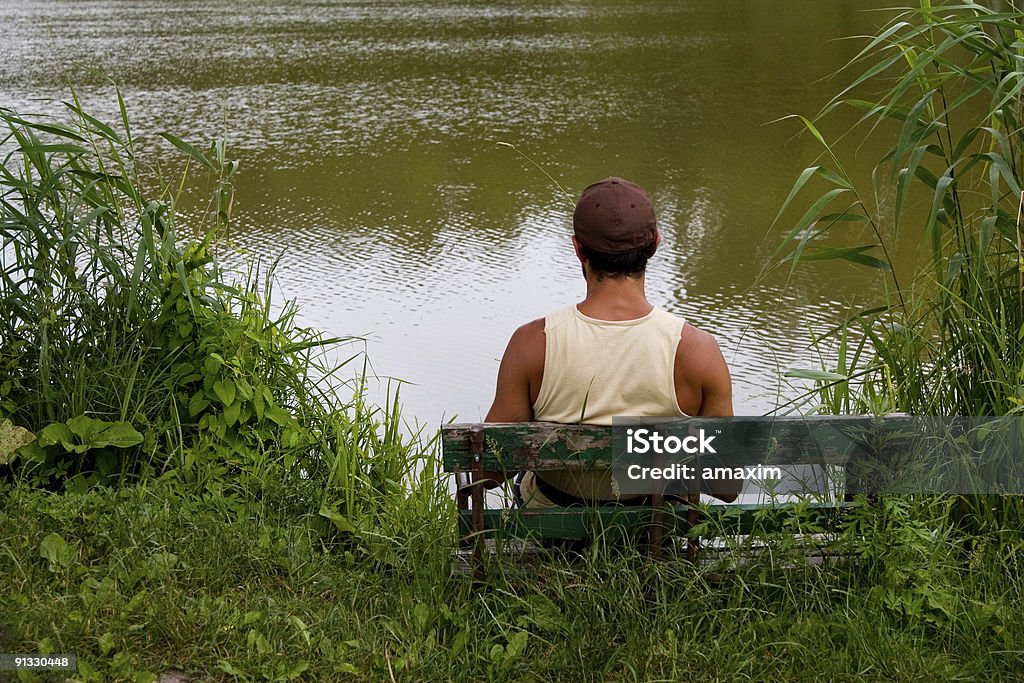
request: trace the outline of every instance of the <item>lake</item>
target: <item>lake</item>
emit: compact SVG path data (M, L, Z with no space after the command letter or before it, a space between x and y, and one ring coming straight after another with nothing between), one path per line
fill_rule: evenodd
M771 225L795 178L821 151L790 114L814 115L853 75L830 78L864 43L839 37L873 32L890 14L875 11L883 2L729 0L670 2L437 2L10 0L0 5L7 38L0 46L0 104L25 113L58 111L73 82L89 108L112 120L117 104L105 74L121 87L143 147L169 178L181 168L180 155L154 134L166 130L201 147L222 136L241 166L236 186L233 243L265 263L278 258L278 292L300 303L302 323L335 335L360 335L377 376L405 379L402 395L408 420L434 426L443 419L478 420L487 412L504 343L518 325L582 298L585 287L570 245L572 200L586 184L613 174L644 184L654 201L664 241L648 270L649 299L716 334L733 371L736 414L761 414L800 393L780 377L787 367L816 367L831 349L809 344L840 313L879 292L875 275L836 263L799 269L793 278L757 276L799 212ZM860 145L860 136L846 144L854 173L866 176L886 140ZM855 111L835 116L827 130L837 134L855 121ZM914 240L897 254L899 268L914 262Z

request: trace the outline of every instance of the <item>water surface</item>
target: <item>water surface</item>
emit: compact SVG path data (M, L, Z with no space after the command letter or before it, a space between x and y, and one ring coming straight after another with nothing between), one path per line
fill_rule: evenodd
M786 367L815 367L822 352L808 344L840 312L878 292L877 281L844 265L821 266L757 283L756 276L787 226L769 228L794 179L819 151L794 121L771 122L792 113L813 114L846 80L822 80L848 60L861 44L836 38L873 31L889 15L868 11L885 3L797 0L506 2L183 0L10 0L0 5L7 40L0 44L0 104L24 112L57 111L72 81L89 107L113 119L117 104L102 71L120 86L144 146L169 177L181 167L173 151L154 134L165 129L200 146L222 136L240 163L232 238L247 253L278 262L279 291L302 305L302 322L335 335L363 335L375 373L407 380L403 395L408 417L433 425L443 418L480 419L490 406L497 363L515 327L583 297L584 286L570 246L571 203L541 171L499 142L514 143L573 195L594 180L617 174L644 184L655 202L664 241L649 270L649 298L717 335L733 372L737 414L761 414L797 393L779 379ZM853 170L865 176L880 147L869 142L851 156ZM850 113L834 119L835 132L854 121ZM898 259L911 262L913 244Z

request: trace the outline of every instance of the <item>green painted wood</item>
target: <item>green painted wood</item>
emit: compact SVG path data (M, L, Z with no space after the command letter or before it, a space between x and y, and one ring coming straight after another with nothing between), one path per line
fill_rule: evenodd
M886 444L887 448L899 449L905 444L912 417L887 416L883 425L873 416L798 416L794 417L760 417L692 418L686 424L694 430L701 429L718 434L721 452L731 452L729 465L775 464L780 465L813 464L846 465L854 443ZM556 470L611 467L612 426L529 423L458 423L442 426L443 464L447 472L462 472L471 470L470 430L477 426L484 430L484 469L489 471Z
M532 469L580 469L596 466L611 467L611 450L612 436L611 427L591 425L568 425L557 423L532 422L528 423L489 423L485 424L457 423L442 426L442 443L444 468L448 472L469 471L472 463L470 430L477 426L484 428L484 469L489 471Z
M611 529L634 533L644 532L653 521L654 507L623 507L586 508L486 510L484 514L485 535L503 537L557 539L589 539ZM699 522L711 521L710 529L725 534L750 534L755 528L766 532L787 531L813 533L822 529L835 529L843 510L852 504L832 503L803 505L800 528L795 525L794 505L719 505L703 511ZM687 506L666 506L663 510L662 527L670 534L685 534L689 527ZM473 531L470 511L460 511L459 526L461 535L470 535Z

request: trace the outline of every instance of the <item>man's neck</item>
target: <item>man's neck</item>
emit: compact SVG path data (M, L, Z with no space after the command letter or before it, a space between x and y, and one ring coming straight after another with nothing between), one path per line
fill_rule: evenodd
M596 319L614 321L640 318L648 314L653 308L646 298L644 286L645 282L643 275L636 277L613 278L608 276L600 280L594 276L587 277L587 294L585 299L577 305L577 309L586 316Z

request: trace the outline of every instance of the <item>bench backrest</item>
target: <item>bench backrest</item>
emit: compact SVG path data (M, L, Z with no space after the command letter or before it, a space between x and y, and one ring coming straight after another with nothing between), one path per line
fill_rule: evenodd
M447 472L470 472L476 466L484 471L565 470L612 466L612 426L607 426L531 422L527 423L453 423L442 427L443 465ZM736 460L735 464L775 464L780 465L821 464L846 465L853 450L862 452L868 444L893 445L910 423L910 417L889 415L883 419L872 416L720 417L692 418L686 422L691 432L702 429L711 434L727 434L730 441L743 444L744 461ZM480 454L480 463L474 463L475 452ZM474 449L474 435L478 443Z

